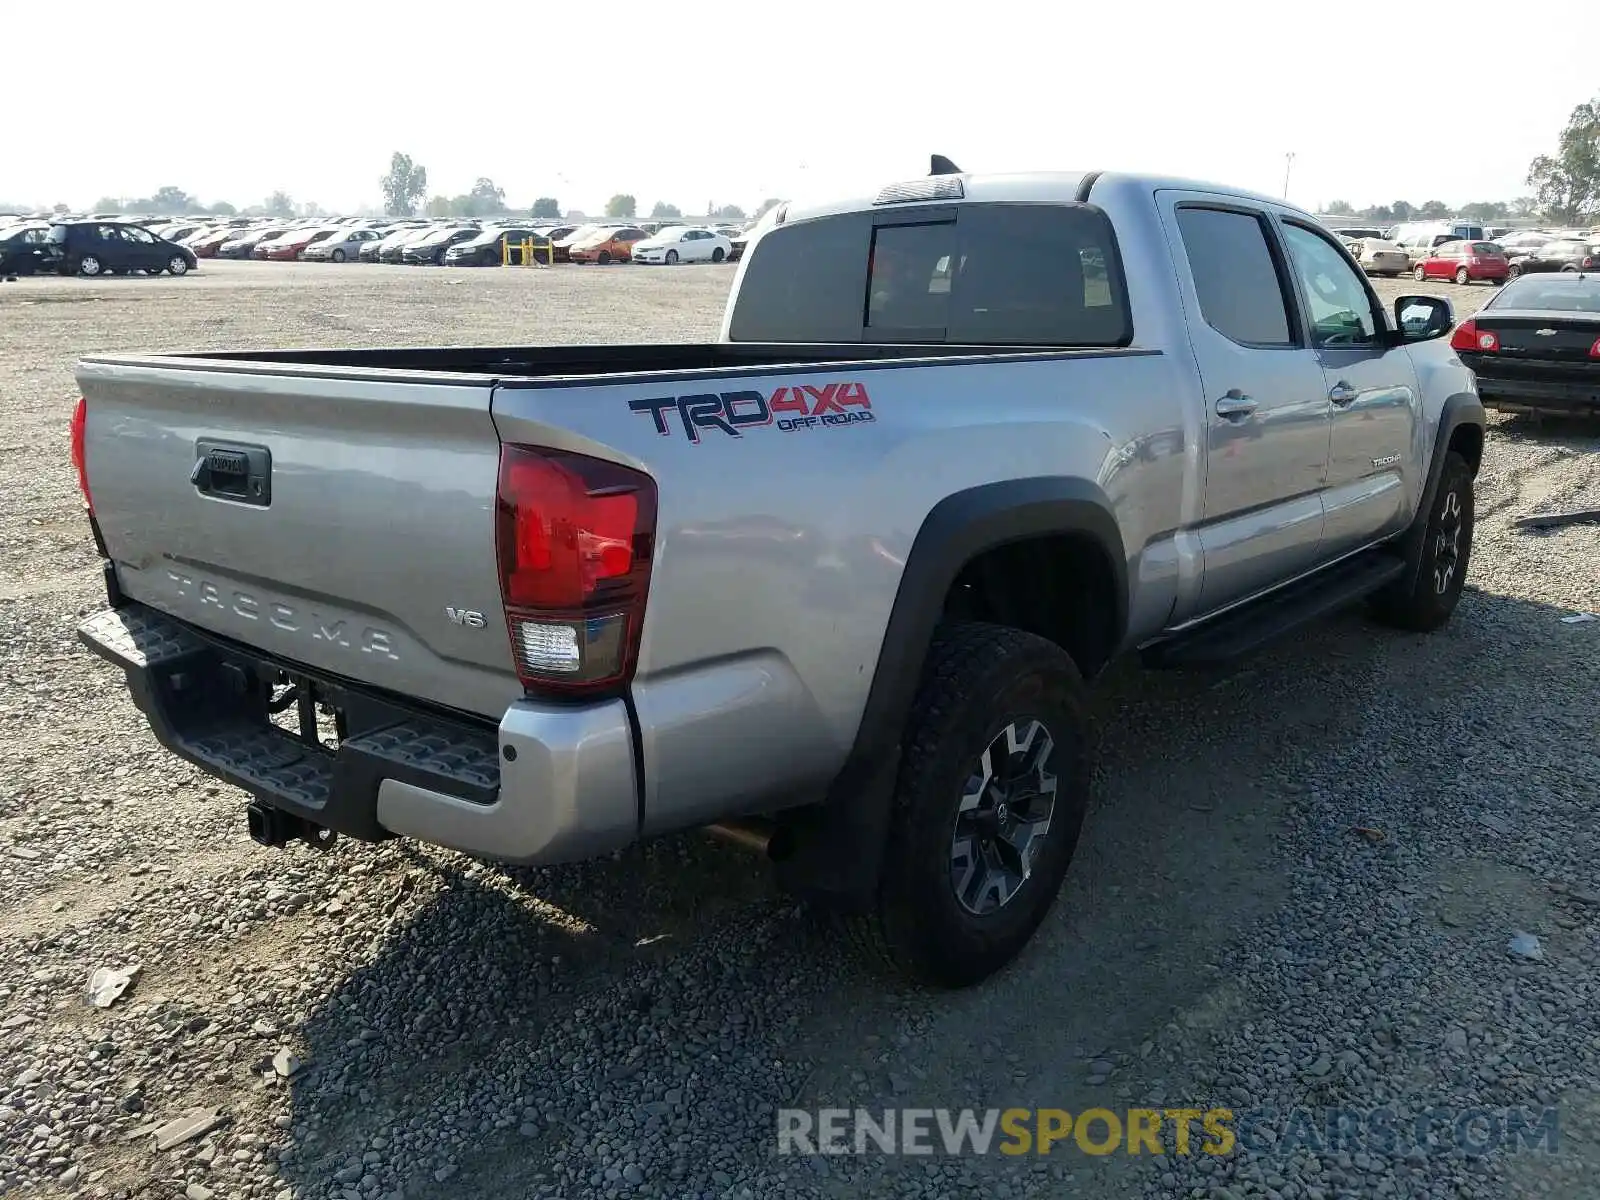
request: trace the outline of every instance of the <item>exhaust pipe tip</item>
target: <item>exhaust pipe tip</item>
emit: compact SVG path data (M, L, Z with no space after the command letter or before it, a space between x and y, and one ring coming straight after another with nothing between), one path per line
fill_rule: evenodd
M705 831L711 836L776 861L780 861L792 851L793 835L783 826L769 820L749 819L714 823L705 827Z

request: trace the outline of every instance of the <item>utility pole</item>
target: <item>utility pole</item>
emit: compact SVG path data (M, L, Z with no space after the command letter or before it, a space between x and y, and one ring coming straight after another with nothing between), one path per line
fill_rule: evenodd
M1285 153L1286 164L1283 191L1283 198L1287 200L1289 188L1290 175L1292 168L1292 164L1295 157L1294 151Z

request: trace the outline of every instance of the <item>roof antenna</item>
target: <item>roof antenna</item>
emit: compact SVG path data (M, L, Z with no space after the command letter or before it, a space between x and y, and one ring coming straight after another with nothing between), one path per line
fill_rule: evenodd
M962 174L961 170L949 159L938 154L933 154L931 160L931 166L930 175L945 175Z

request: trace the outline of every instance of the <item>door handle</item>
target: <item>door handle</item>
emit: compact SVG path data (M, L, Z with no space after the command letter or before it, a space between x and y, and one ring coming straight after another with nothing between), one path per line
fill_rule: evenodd
M1215 402L1215 410L1218 416L1231 420L1241 420L1251 415L1259 405L1251 397L1233 389Z
M1337 406L1344 407L1355 401L1359 394L1357 390L1341 379L1329 390L1329 400Z

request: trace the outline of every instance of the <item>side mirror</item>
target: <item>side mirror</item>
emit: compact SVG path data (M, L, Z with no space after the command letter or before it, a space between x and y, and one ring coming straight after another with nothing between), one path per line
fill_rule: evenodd
M1405 295L1397 298L1394 303L1397 337L1400 342L1409 343L1435 339L1448 333L1455 325L1453 306L1448 299L1435 296Z

